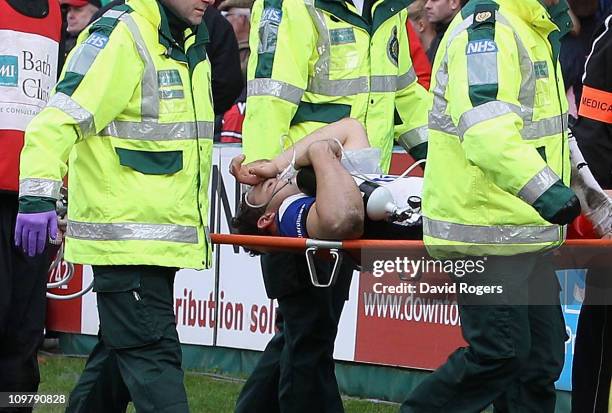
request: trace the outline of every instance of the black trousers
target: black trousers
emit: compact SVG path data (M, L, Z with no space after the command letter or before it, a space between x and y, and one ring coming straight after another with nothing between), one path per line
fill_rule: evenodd
M556 397L554 384L562 371L564 359L565 325L559 301L559 284L550 261L533 254L524 254L512 257L487 257L484 273L480 276L471 275L455 282L475 286L502 286L503 293L491 295L481 295L458 293L458 302L463 336L469 345L456 350L443 365L427 377L409 396L400 409L400 413L479 413L492 403L496 413L532 412L537 413L554 413Z
M46 253L32 258L28 257L14 246L14 234L18 203L17 194L0 193L0 392L37 392L40 379L37 358L37 351L42 342L46 312L46 286L49 261ZM23 412L32 411L30 407L13 411ZM13 410L0 408L0 412L8 412Z
M310 283L307 266L303 255L283 253L263 255L261 261L267 293L270 298L277 298L279 306L276 323L278 331L268 344L255 369L247 381L238 398L235 412L240 413L335 413L344 411L336 380L333 354L338 322L350 288L353 265L348 259L342 266L336 284L330 288L315 288ZM316 266L320 279L330 275L330 262L317 261Z
M183 382L184 376L181 365L182 355L175 320L173 302L173 287L176 268L131 265L133 266L94 266L94 290L97 294L98 311L100 322L98 341L91 353L77 384L71 394L66 413L124 413L131 399L138 413L189 413L188 402Z
M609 403L612 374L612 288L612 270L608 268L592 268L587 272L585 300L580 313L576 337L572 370L572 413L608 413L612 407Z

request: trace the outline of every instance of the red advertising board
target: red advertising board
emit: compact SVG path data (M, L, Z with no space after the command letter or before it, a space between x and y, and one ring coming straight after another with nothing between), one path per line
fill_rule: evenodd
M422 283L402 280L395 274L387 274L377 277L367 272L362 272L360 277L358 302L358 309L355 348L355 361L432 370L440 366L456 348L465 345L461 335L459 315L454 295L446 294L418 293ZM451 281L444 275L428 276L428 283L442 285Z

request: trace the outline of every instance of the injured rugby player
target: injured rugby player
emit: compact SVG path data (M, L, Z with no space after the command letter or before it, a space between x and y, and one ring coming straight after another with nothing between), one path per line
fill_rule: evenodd
M297 237L330 240L341 240L362 238L375 239L422 239L422 230L420 208L422 178L384 175L379 170L380 149L370 147L365 130L357 120L348 118L328 125L308 135L271 160L257 160L244 165L244 155L236 156L231 162L230 171L239 182L249 188L243 192L238 210L232 221L233 231L240 234Z

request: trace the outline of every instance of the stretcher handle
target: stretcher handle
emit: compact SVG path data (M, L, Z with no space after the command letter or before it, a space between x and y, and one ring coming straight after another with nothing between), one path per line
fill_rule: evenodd
M311 281L314 287L323 288L327 288L334 285L341 265L343 260L343 254L336 248L329 249L329 253L332 257L334 263L330 277L327 283L321 283L318 277L314 260L315 256L320 247L312 246L305 249L305 254Z

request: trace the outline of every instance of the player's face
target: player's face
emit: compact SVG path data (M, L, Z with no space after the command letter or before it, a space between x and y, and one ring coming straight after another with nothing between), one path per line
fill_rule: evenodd
M252 206L263 207L267 211L276 211L285 199L300 192L300 189L292 182L274 177L275 178L270 178L252 188L247 195L247 202Z
M275 195L286 183L285 181L281 181L275 177L274 178L270 178L261 183L257 185L252 187L247 196L248 203L252 205L265 205L269 204L272 199Z

